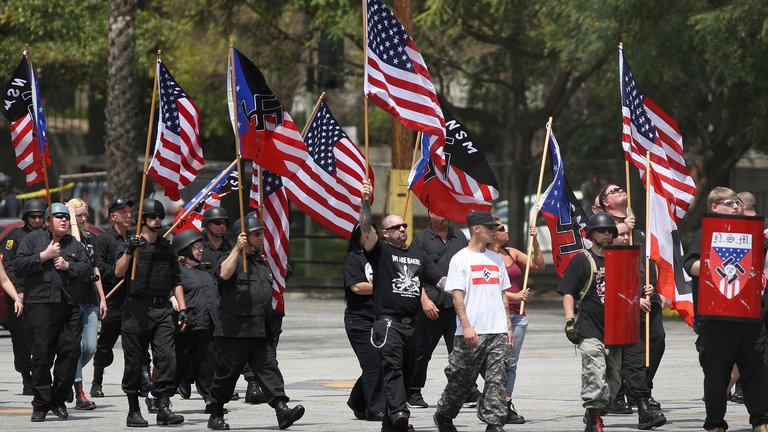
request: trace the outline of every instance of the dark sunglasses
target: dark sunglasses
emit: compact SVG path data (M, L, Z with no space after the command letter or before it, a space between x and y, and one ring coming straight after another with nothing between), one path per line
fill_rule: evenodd
M165 216L161 214L151 213L145 213L144 216L147 219L163 219L164 217Z
M506 232L506 227L504 225L498 224L499 225L495 225L495 231L500 232Z
M215 225L227 225L227 221L222 219L223 220L213 220L209 222Z
M612 230L609 228L596 228L592 231L599 233L607 233L611 232L612 234Z
M27 218L32 219L36 219L40 220L44 219L44 215L42 214L29 214L28 213Z
M391 226L387 228L383 228L383 230L398 230L402 228L405 229L409 228L407 223L401 223L403 224L398 224Z
M57 219L70 220L70 215L68 214L61 213L57 213L52 216Z

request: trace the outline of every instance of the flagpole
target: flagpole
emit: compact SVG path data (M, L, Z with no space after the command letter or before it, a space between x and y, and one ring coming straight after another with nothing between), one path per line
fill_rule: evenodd
M368 110L368 98L364 93L364 149L365 167L364 180L368 181L369 175L369 133ZM363 65L364 77L365 75L365 70L367 63L367 0L362 0L362 13L363 35Z
M136 237L140 236L142 223L141 219L143 215L143 209L149 160L149 156L154 120L155 111L158 89L157 62L161 61L162 50L158 49L155 66L155 75L154 79L148 130L145 148L145 153L142 174L142 180L136 230ZM140 255L136 253L132 261L131 280L135 279L137 264Z
M314 118L316 114L320 104L324 99L326 94L325 92L322 92L312 110L310 116L304 126L301 132L302 139L303 138L304 138L309 126Z
M551 133L553 117L549 117L546 127L546 133L541 162L537 190L536 200L534 207L533 216L529 223L529 229L531 224L535 224L538 216L538 208L541 192L546 161ZM530 233L527 248L527 260L523 282L523 287L521 292L528 290L528 280L532 258L531 257L533 250L533 243L535 239ZM523 315L525 308L525 300L521 301L520 314Z
M646 151L646 208L645 212L646 226L646 231L650 231L650 176L649 172L650 168L650 152ZM645 319L645 366L646 368L650 367L650 311L647 311ZM647 253L646 252L645 263L645 286L649 285L650 281L650 261ZM646 232L646 242L651 242L650 232ZM650 300L650 295L645 297Z
M242 167L240 148L240 143L238 123L235 72L234 39L230 38L230 59L231 63L230 72L230 77L232 97L232 104L233 108L232 117L234 123L235 147L236 155L237 173L238 179L241 179ZM237 192L238 196L240 220L241 229L241 233L245 233L245 224L244 205L242 193L242 187L239 187ZM246 250L242 249L243 267L243 272L247 274Z
M422 139L422 132L418 130L416 137L416 141L414 145L411 167L411 172L416 162L417 157L420 143ZM412 192L409 187L407 189L405 201L402 217L405 218L407 213L408 207L409 202Z
M631 206L631 189L629 171L630 173L629 165L629 161L625 161L625 176L626 182L627 204L627 217L629 217L633 214ZM634 244L632 230L630 230L629 235L629 244L630 246ZM647 176L647 169L646 174Z
M25 43L26 54L28 65L28 70L30 82L34 84L34 93L32 96L35 108L34 116L35 130L37 130L36 139L37 137L37 146L40 147L40 130L38 130L38 107L36 106L37 96L39 93L39 89L35 78L31 55L31 50L29 45ZM52 204L52 200L50 192L49 181L47 171L47 167L44 150L40 154L42 165L44 182L48 207L51 208ZM54 228L53 217L49 217L49 230L52 236L52 242L57 244L58 240Z

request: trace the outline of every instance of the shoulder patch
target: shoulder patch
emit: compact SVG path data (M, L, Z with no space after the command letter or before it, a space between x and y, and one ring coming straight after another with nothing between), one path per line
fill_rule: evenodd
M7 250L11 250L14 244L14 240L13 239L9 239L6 241L5 248Z

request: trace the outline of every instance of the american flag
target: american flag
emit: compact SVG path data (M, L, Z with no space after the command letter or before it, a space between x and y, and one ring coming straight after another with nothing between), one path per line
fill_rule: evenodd
M221 198L225 196L234 190L238 190L239 186L238 175L236 168L235 161L216 176L189 201L185 206L184 211L180 212L174 220L174 225L187 212L186 218L173 229L175 234L185 229L193 229L198 232L202 232L202 215L204 211L211 207L215 207L220 206ZM191 208L192 209L188 214L187 211Z
M430 134L437 138L431 152L430 158L442 167L443 157L439 152L445 137L445 121L426 65L414 41L389 8L379 0L366 0L366 18L367 56L365 67L364 92L368 99L401 121L408 128Z
M285 290L288 261L289 235L289 212L288 201L281 177L264 169L261 173L263 180L263 191L264 197L263 212L260 216L264 227L264 251L265 259L273 275L272 286L272 307L275 312L284 312L284 300L283 295ZM259 191L260 177L257 164L253 164L250 200L251 207L259 210Z
M650 152L651 164L663 187L664 195L674 208L673 215L676 223L680 223L696 194L696 187L687 168L684 154L682 137L677 122L666 113L648 97L639 88L624 56L623 49L619 47L619 70L623 123L622 143L626 159L632 162L638 169L642 178L645 178L646 151Z
M25 51L21 61L17 67L7 85L4 93L2 110L4 115L10 122L11 142L14 149L17 165L26 175L26 184L30 186L44 180L44 169L51 164L46 133L47 126L38 88L36 75L33 71L30 79L30 65Z
M349 238L353 229L359 218L362 182L365 176L365 160L359 149L342 129L335 119L326 103L321 102L316 113L310 122L304 138L310 158L300 175L283 179L289 198L302 211L324 226L342 236ZM373 186L374 179L371 171L369 178ZM318 184L327 186L319 188Z
M158 128L154 155L148 173L153 179L164 186L166 195L173 200L180 199L179 190L191 183L204 165L203 150L200 144L199 133L200 124L198 108L174 79L164 64L158 59L156 72L158 77L159 97L159 105Z

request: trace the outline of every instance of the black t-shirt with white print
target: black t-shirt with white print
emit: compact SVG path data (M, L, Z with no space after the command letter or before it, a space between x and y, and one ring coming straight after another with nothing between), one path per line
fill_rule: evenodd
M403 250L378 240L372 251L364 253L373 269L374 303L374 310L376 315L415 316L420 308L420 298L422 286L423 258L422 253L413 248Z
M591 255L595 262L597 272L583 300L579 303L579 295L591 272L591 267L587 257L583 253L579 253L570 261L563 277L558 285L557 292L562 295L571 294L579 308L576 327L583 338L596 338L604 342L604 325L605 281L604 277L605 271L604 257L598 256L590 250Z

